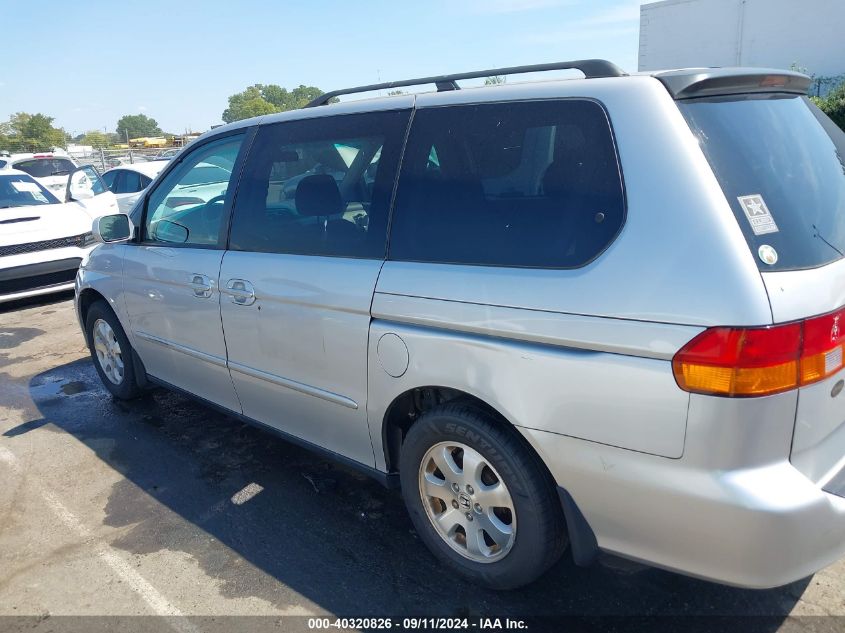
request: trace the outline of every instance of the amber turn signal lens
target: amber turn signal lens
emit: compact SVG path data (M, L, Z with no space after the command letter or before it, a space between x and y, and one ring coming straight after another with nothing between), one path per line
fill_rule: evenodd
M736 397L744 397L768 395L811 384L834 374L842 369L845 343L845 307L834 312L802 321L773 326L754 328L715 327L706 330L687 343L673 358L673 370L678 386L689 392Z

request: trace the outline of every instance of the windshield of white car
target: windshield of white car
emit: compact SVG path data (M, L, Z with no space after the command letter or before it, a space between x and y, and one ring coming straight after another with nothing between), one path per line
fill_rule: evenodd
M0 209L49 204L58 204L59 200L45 188L29 176L18 174L0 175Z

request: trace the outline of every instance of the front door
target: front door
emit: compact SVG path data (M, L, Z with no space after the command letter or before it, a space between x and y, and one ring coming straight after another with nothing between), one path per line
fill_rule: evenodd
M74 202L80 205L92 220L102 216L114 214L120 211L115 195L109 190L104 180L93 166L85 165L74 169L68 176L65 197L66 202Z
M234 192L233 177L245 135L241 133L214 140L195 148L183 158L149 194L140 229L139 242L128 245L124 262L124 287L133 343L150 375L223 407L238 412L242 411L226 366L226 351L220 316L219 274L228 225L229 211ZM198 176L203 178L202 187L197 187Z
M221 268L221 308L231 375L246 416L370 466L374 462L366 415L367 381L367 350L372 296L385 253L387 219L398 158L409 114L406 110L285 122L260 128L242 176L232 223L230 245Z

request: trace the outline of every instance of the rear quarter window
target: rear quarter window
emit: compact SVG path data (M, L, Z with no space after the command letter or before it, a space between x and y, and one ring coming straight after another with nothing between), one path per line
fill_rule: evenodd
M559 100L482 104L422 109L415 114L400 175L391 231L389 258L396 260L517 267L570 268L582 266L598 256L617 235L624 221L625 207L622 180L609 121L602 106L591 100Z
M845 134L808 99L798 95L742 95L737 96L680 101L679 107L697 138L729 203L761 271L793 270L817 267L840 259L845 251ZM774 263L766 263L760 255L761 246L770 256L772 248L778 257Z

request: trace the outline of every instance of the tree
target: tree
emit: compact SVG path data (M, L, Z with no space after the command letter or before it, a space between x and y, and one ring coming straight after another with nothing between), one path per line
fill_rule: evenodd
M84 134L83 138L81 140L81 144L93 147L98 149L108 147L110 140L107 134L98 130L93 130Z
M500 85L505 84L507 80L506 76L491 76L484 79L484 86L489 86Z
M156 120L143 114L127 115L120 118L117 123L116 131L119 137L125 142L126 139L160 136L162 132L157 123Z
M818 107L823 111L841 128L845 131L845 81L823 98L813 98Z
M275 84L256 84L228 98L228 106L222 114L222 120L227 123L252 117L295 109L303 107L312 100L323 94L323 91L316 87L302 85L289 91Z
M27 152L50 151L57 147L66 147L67 141L67 135L65 131L52 125L54 119L41 113L33 114L20 112L13 115L5 126L6 143L11 150Z

